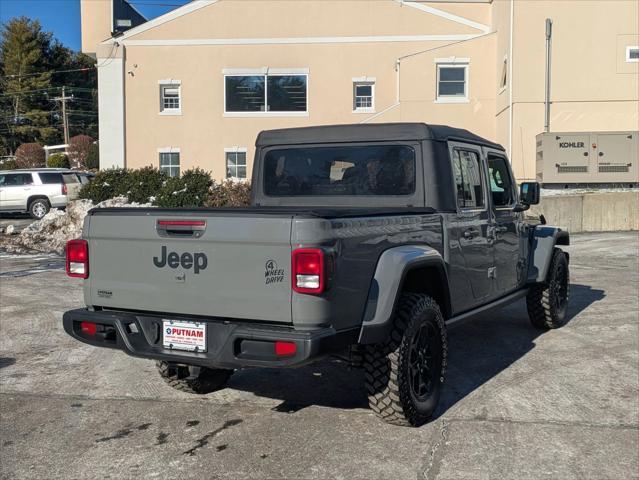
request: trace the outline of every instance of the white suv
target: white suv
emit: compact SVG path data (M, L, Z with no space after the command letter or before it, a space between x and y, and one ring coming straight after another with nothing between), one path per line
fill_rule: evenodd
M68 202L77 198L81 185L78 175L74 171L66 169L44 168L40 169L31 169L0 171L0 212L28 212L33 218L38 219L43 218L51 208L65 208Z

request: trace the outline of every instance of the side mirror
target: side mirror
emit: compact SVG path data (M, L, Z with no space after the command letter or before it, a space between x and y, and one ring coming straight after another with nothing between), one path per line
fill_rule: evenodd
M537 182L525 182L520 185L519 203L527 206L539 204L540 198L540 184Z

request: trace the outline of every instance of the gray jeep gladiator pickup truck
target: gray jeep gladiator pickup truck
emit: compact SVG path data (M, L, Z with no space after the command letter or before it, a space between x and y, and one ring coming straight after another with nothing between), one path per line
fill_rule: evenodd
M90 345L119 349L131 355L156 360L160 374L172 387L201 394L222 388L234 370L246 367L296 367L330 354L348 355L364 368L370 406L383 420L400 425L420 425L429 419L438 404L447 365L447 328L464 320L525 297L532 325L542 329L558 328L565 322L569 287L568 255L556 246L569 244L569 234L559 228L524 222L522 211L540 200L538 183L523 183L518 191L503 147L463 130L439 125L395 124L323 126L261 132L256 142L251 208L225 209L104 208L91 210L85 220L82 239L70 241L67 247L67 273L84 279L84 299L87 307L66 312L62 321L67 334Z

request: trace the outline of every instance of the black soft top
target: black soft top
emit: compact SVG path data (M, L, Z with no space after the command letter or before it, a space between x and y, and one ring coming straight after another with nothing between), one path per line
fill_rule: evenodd
M502 146L463 129L442 125L429 125L422 123L385 123L381 124L346 124L270 130L261 132L258 136L256 142L256 147L302 144L355 142L385 141L410 141L433 140L437 141L458 140L504 150Z

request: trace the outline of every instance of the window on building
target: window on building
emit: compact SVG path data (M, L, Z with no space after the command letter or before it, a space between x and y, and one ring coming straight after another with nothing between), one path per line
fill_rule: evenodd
M627 47L626 48L626 62L639 62L639 46L629 46Z
M453 170L457 192L457 203L460 208L480 208L484 206L484 195L481 177L479 155L474 151L459 149L453 149Z
M369 112L374 110L374 82L354 82L353 84L354 94L354 101L353 110L357 112L358 111Z
M490 190L494 207L498 207L511 206L515 200L515 195L513 181L505 158L500 156L488 155L488 163Z
M308 76L304 74L297 75L273 74L265 75L225 75L225 112L236 113L259 112L307 112L307 84Z
M160 109L161 113L179 113L181 110L181 97L180 99L181 88L179 84L170 84L160 84Z
M233 149L232 151L228 150L225 152L226 160L226 170L227 172L226 177L230 179L246 179L247 175L246 154L246 149Z
M437 64L437 101L447 102L466 101L468 100L467 76L468 72L468 64Z
M508 60L506 56L505 56L503 60L501 76L500 77L500 89L505 89L507 85L508 77Z
M176 177L180 175L180 153L176 151L169 151L165 152L159 152L159 158L160 170L165 172L171 177Z

